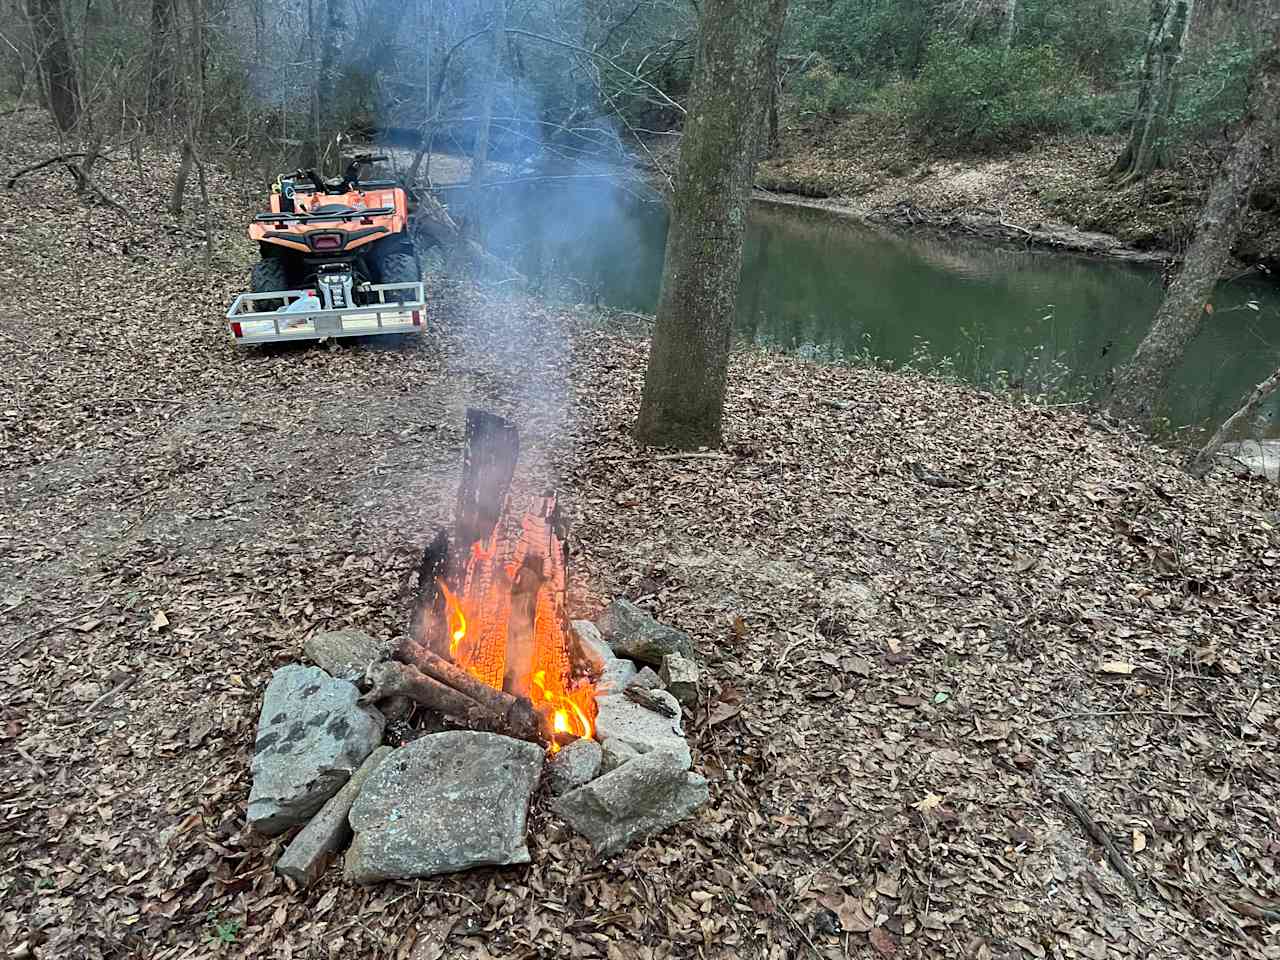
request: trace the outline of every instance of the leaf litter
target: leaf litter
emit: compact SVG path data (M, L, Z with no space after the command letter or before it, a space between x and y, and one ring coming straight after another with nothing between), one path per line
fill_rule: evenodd
M252 249L239 237L257 190L211 168L219 258L207 273L189 226L163 209L176 158L145 150L140 160L104 165L97 179L131 216L84 204L55 167L23 179L22 193L4 192L0 260L20 307L0 320L2 483L0 487L0 747L9 762L0 793L0 947L10 957L549 957L628 958L1278 956L1280 499L1275 488L1218 473L1196 484L1168 456L1063 409L1047 410L915 376L812 363L748 347L733 355L723 457L651 459L629 439L647 359L644 329L594 310L561 308L433 277L427 330L420 341L237 351L221 316L243 283ZM713 797L696 818L602 863L535 799L528 866L356 889L334 867L314 889L295 893L271 869L287 838L263 839L245 829L249 761L260 694L273 668L297 659L310 632L352 626L389 638L403 630L416 551L450 512L467 404L515 417L529 443L527 485L556 484L573 515L575 615L592 616L613 596L629 596L693 635L708 681L687 728ZM9 169L57 152L45 126L28 112L6 117L0 166ZM1137 897L1056 797L1069 789L1123 853L1147 896ZM961 489L922 482L915 466L970 480Z

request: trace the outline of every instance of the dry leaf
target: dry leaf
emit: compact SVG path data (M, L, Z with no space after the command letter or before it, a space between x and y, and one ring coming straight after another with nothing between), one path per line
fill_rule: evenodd
M1100 664L1098 668L1100 672L1119 675L1129 675L1133 673L1136 668L1133 664L1121 661L1108 661Z
M1140 830L1134 829L1132 832L1132 849L1134 853L1139 853L1146 849L1147 843L1147 839L1144 833Z
M749 632L749 628L744 618L740 615L736 615L732 623L732 629L736 636L740 639L746 638Z
M819 898L818 902L836 915L842 931L848 933L864 933L873 929L873 918L868 915L860 898L840 893L831 893Z
M1015 556L1014 567L1015 572L1022 573L1029 571L1039 563L1040 559L1040 555L1019 554Z
M892 957L897 951L897 942L890 933L880 926L869 931L869 940L872 946L884 957Z
M161 610L157 610L152 620L151 627L158 632L169 626L169 621L165 613Z
M945 798L941 795L932 792L927 794L924 798L912 804L913 808L921 812L927 812L936 808Z

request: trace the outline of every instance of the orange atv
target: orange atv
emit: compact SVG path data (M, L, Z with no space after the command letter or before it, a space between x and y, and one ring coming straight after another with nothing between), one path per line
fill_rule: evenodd
M321 309L335 310L391 301L404 302L413 298L406 288L373 296L372 285L415 284L421 280L418 262L408 231L407 192L393 180L360 180L360 170L365 166L388 158L364 153L352 158L342 178L324 179L311 169L278 178L272 189L270 212L257 215L249 228L249 237L259 243L261 258L251 271L251 289L254 294L300 290L314 291ZM273 309L282 301L257 300L256 310Z

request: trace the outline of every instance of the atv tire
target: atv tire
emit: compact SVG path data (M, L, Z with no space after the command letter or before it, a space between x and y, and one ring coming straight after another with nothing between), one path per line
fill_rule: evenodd
M250 280L251 293L266 293L290 289L284 262L278 258L266 258L258 261L252 268ZM255 312L272 312L279 306L285 305L286 300L282 297L277 305L275 301L266 300L254 302Z
M409 252L401 250L386 255L381 258L379 265L380 282L384 284L399 283L414 283L421 280L421 272L416 256ZM412 301L415 295L410 291L392 291L385 294L387 302L397 302L402 303Z

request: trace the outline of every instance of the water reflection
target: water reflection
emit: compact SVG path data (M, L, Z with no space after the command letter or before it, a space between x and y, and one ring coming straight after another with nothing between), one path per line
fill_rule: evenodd
M878 358L883 361L940 366L972 381L1079 394L1098 388L1117 361L1129 356L1148 326L1163 293L1155 271L1041 252L998 249L977 243L875 231L821 211L757 203L748 229L737 327L744 338L821 356ZM600 187L538 187L507 191L497 217L490 217L488 239L535 277L557 273L577 278L580 299L597 299L613 307L651 312L657 304L666 231L665 210L635 195ZM1232 282L1218 290L1214 312L1174 380L1168 401L1175 424L1195 424L1229 415L1252 386L1280 364L1280 287L1254 282ZM1264 411L1265 431L1280 435L1279 396Z

